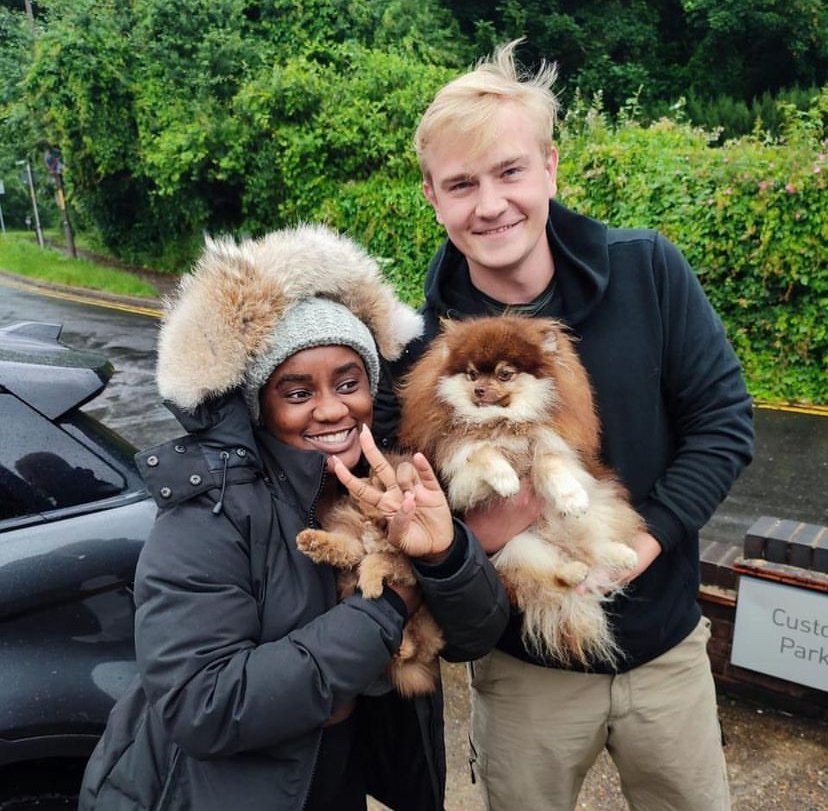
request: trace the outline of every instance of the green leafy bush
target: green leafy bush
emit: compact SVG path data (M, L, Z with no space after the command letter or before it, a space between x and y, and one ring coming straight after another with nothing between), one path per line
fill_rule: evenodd
M8 78L0 83L0 137L24 136L30 119L63 151L70 202L79 223L94 231L108 250L127 262L182 271L189 266L206 233L252 235L304 221L324 221L350 234L385 261L386 273L409 302L420 302L424 272L443 235L422 195L411 140L417 121L436 89L474 59L453 18L437 0L320 0L250 3L245 0L192 0L185 12L163 0L44 0L36 6L46 15L23 80L14 64L31 50L25 23L0 15L0 41L8 47ZM826 246L825 141L826 90L805 113L784 104L773 124L781 134L773 139L757 126L752 135L718 145L723 133L691 127L682 108L646 127L632 104L612 124L599 106L573 105L558 136L562 154L559 183L563 203L613 224L660 228L684 250L725 322L745 366L753 394L770 399L826 402ZM602 45L585 63L585 87L605 86L615 110L625 88L641 85L662 99L673 96L645 77L665 76L661 57L651 64L649 43L662 15L635 5L618 19L603 8L586 16L530 13L543 3L492 2L482 14L480 4L453 4L460 26L474 26L478 39L503 41L503 32L532 24L537 55L544 55L543 41L563 42L573 59L606 28L612 50L632 48L634 59L617 59ZM719 14L716 2L694 3L694 26L725 19L728 32L739 33L740 14ZM774 32L794 25L795 43L811 29L796 15L774 17ZM720 113L745 124L745 110L731 105ZM44 146L26 135L32 155ZM698 93L714 99L713 89L699 86ZM813 81L808 71L789 83ZM549 53L566 67L568 54ZM698 59L702 78L711 61ZM772 118L763 99L762 120Z
M744 366L752 394L761 399L828 403L828 326L825 315L828 310L828 209L825 127L828 114L828 89L824 89L806 113L787 106L782 140L766 143L753 136L730 141L715 149L708 145L715 135L679 122L664 119L646 128L624 116L617 125L610 125L599 109L575 109L559 135L562 158L559 174L562 202L615 225L659 228L681 248L695 269L711 301L720 314Z

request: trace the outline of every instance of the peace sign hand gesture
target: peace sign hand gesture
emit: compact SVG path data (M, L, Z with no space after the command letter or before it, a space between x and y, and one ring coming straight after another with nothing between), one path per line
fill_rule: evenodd
M336 456L329 457L333 472L354 498L379 510L388 520L388 541L408 555L432 563L442 561L452 541L454 532L451 513L444 493L429 463L421 453L415 454L411 462L404 461L395 469L377 448L369 429L363 425L360 435L360 444L373 473L372 481L355 477Z

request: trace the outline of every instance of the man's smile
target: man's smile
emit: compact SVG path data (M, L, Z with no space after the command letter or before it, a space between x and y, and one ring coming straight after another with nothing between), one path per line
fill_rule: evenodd
M509 231L522 223L524 220L521 219L516 222L503 225L492 228L482 229L476 229L472 232L476 235L483 236L498 235Z

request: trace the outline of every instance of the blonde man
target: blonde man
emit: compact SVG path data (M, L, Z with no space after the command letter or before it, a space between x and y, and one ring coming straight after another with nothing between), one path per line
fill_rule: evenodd
M610 228L556 203L558 155L552 139L558 104L551 88L556 72L546 64L532 76L520 76L515 66L514 41L439 91L420 121L415 141L423 177L423 191L448 237L431 262L425 285L426 332L387 373L399 377L438 331L440 317L461 318L512 311L564 320L578 338L578 350L591 376L603 427L603 456L623 480L648 528L634 542L640 560L626 591L606 606L624 656L616 670L599 661L583 671L535 656L520 643L520 617L515 612L496 649L471 666L473 760L490 811L574 810L583 778L602 749L607 749L617 766L625 796L634 811L726 811L730 805L713 682L706 647L710 629L696 602L700 576L698 533L751 458L753 449L751 405L738 363L721 325L684 257L666 238L651 230ZM534 520L538 506L528 484L517 497L466 519L490 554ZM397 415L387 379L375 423L387 446L393 442Z

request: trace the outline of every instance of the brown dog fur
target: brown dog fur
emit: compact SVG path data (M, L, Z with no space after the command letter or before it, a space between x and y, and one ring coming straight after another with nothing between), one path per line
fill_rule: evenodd
M400 438L403 448L421 450L434 465L445 484L452 508L462 513L496 498L517 494L521 478L529 477L545 506L536 524L508 541L492 558L514 605L523 612L523 639L529 650L564 663L616 662L618 651L603 608L605 602L622 588L623 579L638 559L629 542L644 524L629 504L626 492L600 460L600 424L594 406L590 382L566 329L554 320L506 316L443 323L443 331L403 380L399 390L402 407Z
M328 563L338 570L338 586L341 598L350 595L358 587L367 599L379 597L385 584L416 585L417 579L408 557L386 540L386 520L382 514L346 495L337 502L324 518L322 529L307 529L298 534L297 541L298 548L318 563ZM392 685L403 697L429 693L437 687L439 676L438 654L444 645L442 633L425 605L421 603L406 623L400 648L388 665L387 674ZM402 460L387 456L395 466Z

